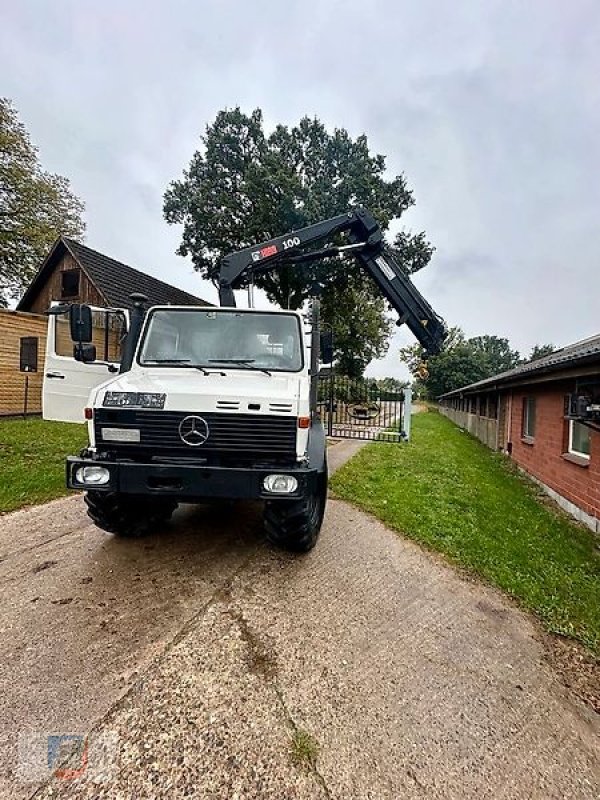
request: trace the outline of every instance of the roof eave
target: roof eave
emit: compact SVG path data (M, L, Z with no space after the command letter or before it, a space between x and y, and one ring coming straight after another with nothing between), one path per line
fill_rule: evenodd
M552 380L559 380L566 378L573 377L573 372L596 362L600 370L600 353L593 353L557 364L548 365L516 375L508 375L501 379L497 380L492 379L488 382L479 385L475 384L464 386L441 395L438 399L488 392Z

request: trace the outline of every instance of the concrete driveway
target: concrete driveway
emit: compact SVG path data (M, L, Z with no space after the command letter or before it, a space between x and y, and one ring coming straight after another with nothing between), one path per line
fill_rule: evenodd
M465 579L439 560L347 504L331 499L320 543L307 557L290 557L263 544L258 509L249 505L230 510L184 507L161 534L139 542L116 541L89 524L80 497L72 497L0 518L1 642L1 797L137 798L373 798L597 798L599 791L598 718L568 696L544 659L534 624L494 591ZM49 734L90 733L87 771L79 779L68 773L46 785L34 768ZM344 442L330 449L334 467L357 447Z

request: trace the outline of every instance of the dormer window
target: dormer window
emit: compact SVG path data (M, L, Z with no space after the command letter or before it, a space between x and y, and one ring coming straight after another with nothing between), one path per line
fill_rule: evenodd
M80 273L80 269L73 269L61 272L61 298L71 298L79 296Z

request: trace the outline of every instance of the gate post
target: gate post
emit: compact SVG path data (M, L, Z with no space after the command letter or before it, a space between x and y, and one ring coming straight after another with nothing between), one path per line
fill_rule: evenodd
M404 391L403 416L403 428L406 441L410 441L411 429L412 398L412 389L406 388Z
M332 371L329 377L328 406L327 436L332 437L333 433L333 424L334 402L334 380L333 367L331 367Z

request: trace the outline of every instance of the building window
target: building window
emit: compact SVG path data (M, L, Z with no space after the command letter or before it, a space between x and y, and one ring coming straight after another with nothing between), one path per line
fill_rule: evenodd
M536 407L535 398L531 397L527 397L523 399L523 415L522 436L525 438L532 439L535 437Z
M72 270L68 270L61 273L61 298L68 298L77 297L79 294L80 272L77 268Z
M20 371L25 372L36 372L38 368L38 337L20 337Z
M568 452L575 455L585 458L590 458L590 428L583 424L575 420L569 420L569 431Z

